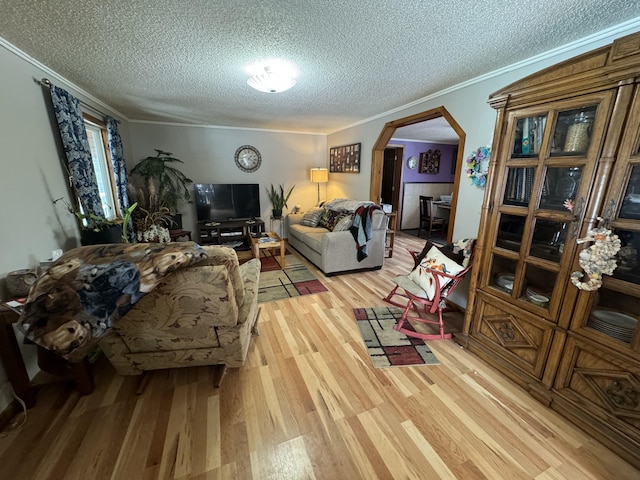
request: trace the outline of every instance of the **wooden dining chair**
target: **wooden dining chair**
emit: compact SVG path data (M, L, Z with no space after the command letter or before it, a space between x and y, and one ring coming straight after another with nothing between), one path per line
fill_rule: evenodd
M425 229L428 231L428 237L430 238L433 232L440 232L444 234L446 230L447 219L438 217L435 216L435 213L432 196L419 196L420 206L420 218L418 236L420 237L422 230Z

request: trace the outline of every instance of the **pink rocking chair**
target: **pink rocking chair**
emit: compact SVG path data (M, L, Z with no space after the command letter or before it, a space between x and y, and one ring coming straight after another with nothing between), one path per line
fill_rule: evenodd
M393 281L396 285L384 299L388 303L403 308L403 312L394 329L408 336L430 340L451 339L453 334L444 332L443 312L447 311L446 299L462 280L468 271L472 268L473 252L473 240L467 241L466 260L463 264L464 268L455 276L436 269L429 269L429 273L433 276L435 289L435 293L431 299L425 290L408 276L396 277ZM410 320L426 324L439 325L439 334L430 334L418 332L405 326ZM431 242L428 242L420 255L414 251L409 250L417 266L428 251ZM437 320L420 317L421 310L426 315L437 315ZM409 315L412 309L416 314ZM397 301L393 297L401 297Z

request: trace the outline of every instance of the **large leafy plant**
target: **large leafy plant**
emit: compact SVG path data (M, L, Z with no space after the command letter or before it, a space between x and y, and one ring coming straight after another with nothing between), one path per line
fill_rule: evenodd
M147 157L132 168L130 172L130 192L134 200L138 202L140 208L152 214L158 212L165 212L165 208L171 214L177 213L177 208L180 201L190 202L190 191L188 187L193 182L174 166L178 163L183 163L180 159L172 157L172 153L156 149L157 155Z

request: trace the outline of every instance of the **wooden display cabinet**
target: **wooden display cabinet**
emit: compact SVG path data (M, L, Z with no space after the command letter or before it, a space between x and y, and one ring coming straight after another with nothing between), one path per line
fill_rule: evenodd
M640 467L640 213L640 34L635 34L516 82L491 96L490 103L498 111L495 132L470 293L463 333L457 340L528 390L532 395L570 419L634 465ZM599 223L598 217L604 219L622 241L622 249L616 258L618 266L612 277L605 276L602 288L594 291L579 290L571 281L571 272L582 271L577 258L582 250L593 245L576 242Z

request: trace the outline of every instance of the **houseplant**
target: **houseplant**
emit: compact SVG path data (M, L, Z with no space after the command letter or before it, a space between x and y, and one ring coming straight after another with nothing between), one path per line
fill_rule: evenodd
M271 183L270 189L267 189L268 196L270 201L272 205L272 214L274 218L280 218L282 215L282 211L284 207L288 207L287 202L295 186L296 185L292 186L286 195L285 194L283 185L280 185L278 191Z
M110 243L119 243L122 238L122 223L120 219L110 219L91 213L85 213L86 209L81 208L80 206L76 207L62 197L56 199L52 202L55 206L59 202L63 203L67 211L76 217L80 231L80 239L82 245L90 245Z
M190 202L191 196L188 186L193 182L174 166L177 163L184 163L179 159L172 157L172 153L155 148L156 155L147 157L132 168L129 177L129 191L131 199L138 202L139 207L134 217L134 225L141 215L147 216L147 223L160 225L164 221L170 228L173 224L177 228L181 228L181 221L178 206L181 201Z
M80 229L82 245L91 245L111 243L128 243L127 228L133 212L137 208L137 203L133 203L124 213L123 219L114 218L110 219L91 213L85 213L81 207L76 208L70 203L62 197L52 201L54 205L61 201L65 206L66 210L75 216L78 222Z

